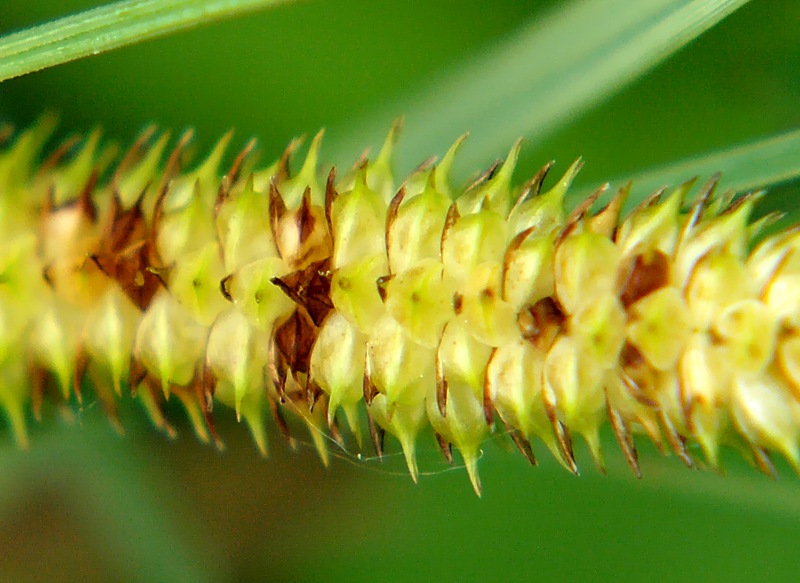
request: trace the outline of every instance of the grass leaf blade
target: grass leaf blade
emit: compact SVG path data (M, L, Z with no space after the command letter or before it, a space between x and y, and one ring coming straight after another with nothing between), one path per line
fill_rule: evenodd
M662 186L675 185L693 176L706 179L716 172L721 172L720 189L744 192L774 186L800 177L800 128L723 150L704 154L661 167L641 172L629 177L621 177L611 181L612 188L620 186L629 180L633 179L633 191L628 203L634 205ZM567 206L573 206L595 188L591 186L585 189L577 188L570 194Z
M410 94L371 114L361 123L356 123L334 150L341 159L348 159L358 154L363 145L385 132L392 118L400 114L406 114L405 134L398 148L398 165L403 172L431 153L444 151L453 139L468 129L472 138L459 156L459 164L472 170L503 152L514 139L521 135L537 141L662 61L744 4L748 0L653 0L633 3L628 0L580 0L569 4L546 17L529 23L498 46L427 85L421 92Z
M19 31L0 38L0 81L149 39L247 12L283 3L288 0L123 0Z

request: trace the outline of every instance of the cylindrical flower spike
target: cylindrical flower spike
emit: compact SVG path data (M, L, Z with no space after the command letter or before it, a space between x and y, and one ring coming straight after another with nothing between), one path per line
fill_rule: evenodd
M397 187L390 160L400 127L395 124L374 163L363 159L349 172L318 172L319 132L298 174L290 173L289 161L300 142L293 142L278 162L257 170L251 141L227 171L220 165L231 137L229 133L195 169L184 170L188 133L162 163L169 138L150 127L110 171L113 149L103 147L97 130L81 142L68 142L40 165L36 162L54 124L47 117L0 149L0 400L19 445L27 445L26 408L39 415L42 398L69 400L88 378L113 421L116 395L128 384L158 428L175 434L161 409L165 399L176 398L184 405L200 439L222 445L212 422L215 402L230 408L248 423L259 449L266 454L265 414L269 410L280 431L291 439L290 417L304 421L323 461L327 464L326 434L339 441L342 416L360 444L363 411L380 454L385 431L399 440L413 479L417 480L416 439L425 426L431 426L448 460L453 445L460 451L476 492L481 493L477 467L481 444L500 424L532 464L539 439L568 470L577 472L572 436L581 434L602 469L599 429L609 422L632 469L639 474L634 435L644 433L660 450L669 447L690 466L697 445L713 467L722 444L739 448L759 468L772 473L769 453L779 453L800 469L800 230L768 236L750 251L762 221L749 222L757 196L716 196L714 179L688 204L693 181L654 194L624 218L620 213L631 186L627 184L602 211L591 213L602 188L567 216L564 196L583 162L575 162L549 192L540 193L551 162L518 189L510 183L521 143L459 194L447 176L462 136L437 166L429 159Z

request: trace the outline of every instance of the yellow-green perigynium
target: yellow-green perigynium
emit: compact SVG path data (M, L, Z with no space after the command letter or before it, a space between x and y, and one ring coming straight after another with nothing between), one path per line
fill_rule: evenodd
M68 399L88 379L112 420L117 396L129 384L157 427L173 433L161 407L169 397L182 401L201 439L218 443L211 410L217 402L234 409L249 425L259 449L266 453L264 418L268 409L283 432L289 434L285 416L297 416L308 425L322 460L328 462L324 436L345 420L357 439L364 409L378 449L385 431L398 439L416 481L415 440L422 427L431 425L446 456L453 444L462 454L475 490L481 490L476 466L480 445L498 424L507 430L521 451L535 464L531 440L539 438L567 469L576 472L571 436L581 434L602 467L599 427L609 421L632 468L639 474L633 434L644 433L662 450L671 449L691 466L690 444L698 444L712 466L722 443L738 448L761 469L771 471L768 452L779 452L797 469L800 402L800 229L773 234L749 251L761 223L749 220L757 196L715 196L713 180L688 204L692 182L656 194L621 218L626 186L600 212L590 212L595 195L566 215L562 201L581 164L577 161L548 192L539 192L550 164L519 188L510 183L520 145L462 192L452 189L447 175L460 139L439 163L423 165L397 186L389 168L396 126L374 162L362 161L342 176L317 174L318 134L299 172L291 176L288 164L296 143L272 166L256 170L250 144L227 171L220 168L229 135L193 170L184 169L188 135L168 154L168 136L148 129L117 164L94 132L68 157L66 147L38 162L53 123L46 118L31 129L8 139L0 151L0 399L19 444L26 445L25 416L30 403L38 415L43 397Z

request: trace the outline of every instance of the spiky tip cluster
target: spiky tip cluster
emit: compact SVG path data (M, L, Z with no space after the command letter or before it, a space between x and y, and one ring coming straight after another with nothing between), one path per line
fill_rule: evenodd
M379 453L385 431L398 439L416 481L415 438L424 426L431 425L446 457L456 445L479 492L476 465L481 442L501 423L527 458L535 463L530 439L538 437L567 469L577 472L570 435L581 434L602 467L599 427L609 421L632 468L639 474L633 434L642 431L661 449L673 449L687 465L694 463L689 446L698 443L710 465L716 465L720 443L737 447L760 468L771 470L768 451L780 452L797 468L800 415L800 236L797 229L771 236L750 252L751 240L764 221L749 222L756 196L714 196L714 180L702 187L693 204L685 204L692 182L653 195L622 219L620 213L629 188L622 189L600 212L590 212L602 188L567 216L563 197L581 164L577 161L547 193L539 193L550 163L520 188L509 184L520 145L463 191L453 191L447 176L459 139L439 164L425 163L396 188L389 166L396 126L375 161L362 160L340 180L333 169L320 183L317 166L318 134L299 172L288 171L295 142L274 165L258 170L250 143L221 178L220 164L229 135L193 170L185 170L188 135L165 158L168 136L148 129L113 168L113 151L100 148L99 132L62 146L41 164L37 158L53 126L47 118L0 149L0 399L19 443L26 444L25 416L29 401L38 416L44 394L68 400L88 377L99 400L115 422L115 396L128 384L159 429L174 433L161 408L173 395L183 403L200 438L220 445L211 414L215 402L231 407L247 422L262 453L266 451L264 419L267 408L288 437L287 413L306 422L323 462L328 460L323 433L339 438L339 411L358 440L364 408Z

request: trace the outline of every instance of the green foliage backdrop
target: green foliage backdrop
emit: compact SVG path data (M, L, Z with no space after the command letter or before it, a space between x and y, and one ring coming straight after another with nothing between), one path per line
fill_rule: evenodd
M396 446L385 461L358 458L353 444L325 471L308 445L292 453L276 431L270 437L270 457L263 461L231 415L221 417L220 429L228 447L222 454L196 443L185 423L178 441L170 443L148 427L141 412L128 402L123 417L129 436L118 439L91 402L78 412L75 425L54 422L35 431L32 451L19 453L4 439L0 451L0 579L14 581L61 580L199 581L614 580L726 581L748 579L795 581L800 565L794 542L800 534L800 481L781 463L781 480L769 481L730 456L725 477L689 470L643 446L643 481L633 480L612 440L607 440L609 477L598 476L583 449L577 453L585 471L579 479L566 474L549 458L534 469L496 443L486 443L481 464L485 497L477 500L462 469L450 470L440 461L432 438L420 444L424 477L416 487L407 476ZM206 148L227 129L235 127L240 144L255 134L266 156L276 157L292 137L327 127L323 158L334 159L356 137L377 144L383 137L364 132L414 107L415 97L500 44L562 3L464 0L364 2L314 0L287 5L18 78L0 85L0 119L24 126L46 109L58 112L64 133L102 126L109 138L127 142L148 122L177 130L196 127L199 148ZM666 61L595 107L524 146L519 181L553 158L561 169L580 154L587 162L578 184L588 189L598 182L800 127L800 4L792 0L759 0L748 4ZM41 0L0 3L0 33L99 4L98 0ZM457 131L474 130L465 157L487 164L505 151L481 152L480 137L487 121L483 115ZM796 214L800 183L775 188L766 205ZM550 48L554 56L580 41L578 30ZM402 160L421 161L435 152L402 149ZM608 12L596 27L610 26L623 15ZM467 96L451 95L454 109ZM458 167L463 177L477 168ZM800 166L800 149L790 153Z

